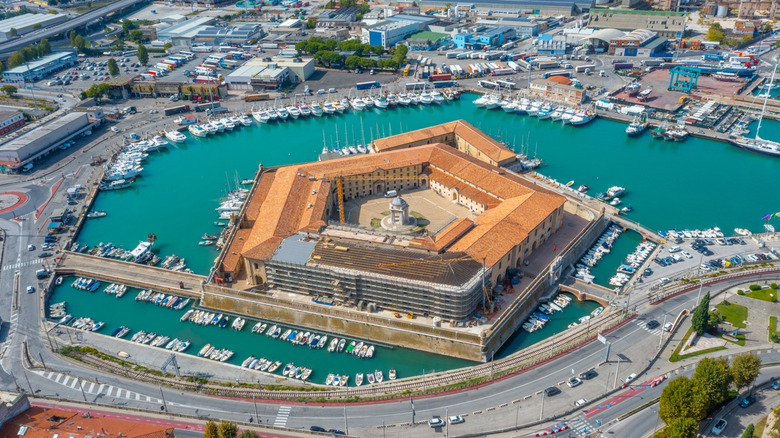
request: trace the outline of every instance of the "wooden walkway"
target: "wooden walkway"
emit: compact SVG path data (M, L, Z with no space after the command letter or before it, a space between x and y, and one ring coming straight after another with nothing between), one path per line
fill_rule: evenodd
M189 295L197 298L201 296L202 285L206 280L205 276L175 271L78 253L64 251L55 269L58 275L71 275L88 277L144 289L152 289L156 291L176 293L178 295ZM184 288L180 288L180 282L184 284Z

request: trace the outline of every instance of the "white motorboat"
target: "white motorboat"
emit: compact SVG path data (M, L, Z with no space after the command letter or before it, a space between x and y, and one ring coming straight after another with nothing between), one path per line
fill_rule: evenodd
M176 130L172 130L170 131L166 131L165 133L165 137L169 140L175 143L181 143L185 141L186 140L186 136L180 132Z
M294 119L295 119L299 118L301 114L300 110L296 107L291 105L292 106L287 106L286 109L289 115Z

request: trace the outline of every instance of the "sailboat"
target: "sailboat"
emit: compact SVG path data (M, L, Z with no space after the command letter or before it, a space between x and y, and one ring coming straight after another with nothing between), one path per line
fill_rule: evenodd
M780 157L780 143L760 138L759 134L763 117L764 116L767 103L769 97L768 95L764 97L764 101L761 113L758 120L758 125L756 129L756 134L754 139L748 138L741 135L733 136L729 136L729 143L737 147L747 151L769 156ZM776 64L769 82L770 84L774 83L775 72L778 66Z

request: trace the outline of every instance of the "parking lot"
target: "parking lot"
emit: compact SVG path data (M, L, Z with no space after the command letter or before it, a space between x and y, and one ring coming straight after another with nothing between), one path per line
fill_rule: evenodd
M751 239L738 237L725 237L723 238L692 238L688 239L680 238L672 239L657 255L653 261L652 268L653 274L644 276L649 280L655 280L659 286L681 277L695 278L706 273L734 267L748 263L753 264L776 259L774 255Z

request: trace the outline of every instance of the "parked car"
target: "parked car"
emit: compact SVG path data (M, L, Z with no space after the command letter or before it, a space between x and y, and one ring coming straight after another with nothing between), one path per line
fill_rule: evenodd
M28 250L29 251L34 251L36 249L35 245L30 244L30 246L29 244L27 248Z
M584 405L588 403L588 400L583 398L575 402L574 405L577 407Z
M780 390L780 379L776 379L778 380L774 380L771 385L772 389L779 390Z
M637 376L636 373L632 373L625 379L625 383L627 383L627 384L634 380Z
M344 435L346 434L342 431L337 429L329 429L327 432L334 435Z
M721 419L716 422L712 429L712 433L715 435L720 435L726 427L728 423L726 420L721 418Z
M27 293L33 293L35 292L35 288L32 286L27 286L26 291L27 289Z
M120 129L116 127L112 127L110 130L113 132L118 133L120 132Z
M561 393L561 391L559 388L555 387L549 387L544 390L544 394L547 396L553 396Z
M316 426L311 426L310 429L310 431L315 432L326 432L326 429L322 428L324 427Z
M453 425L456 424L464 423L466 421L460 416L449 416L448 419L449 420L449 424Z
M572 388L580 385L583 383L581 379L577 377L572 377L567 381L567 385Z
M665 332L669 332L673 328L673 324L672 322L668 322L664 325L663 329Z
M428 421L429 427L433 428L445 426L445 421L438 417L434 417Z
M52 253L48 252L43 252L38 255L39 258L44 258L51 257L52 255Z
M581 373L579 377L584 380L589 380L594 378L598 376L598 373L594 370L592 369L585 372Z
M756 402L756 397L753 395L748 395L748 396L742 399L739 403L740 407L745 408L749 407L751 405Z

